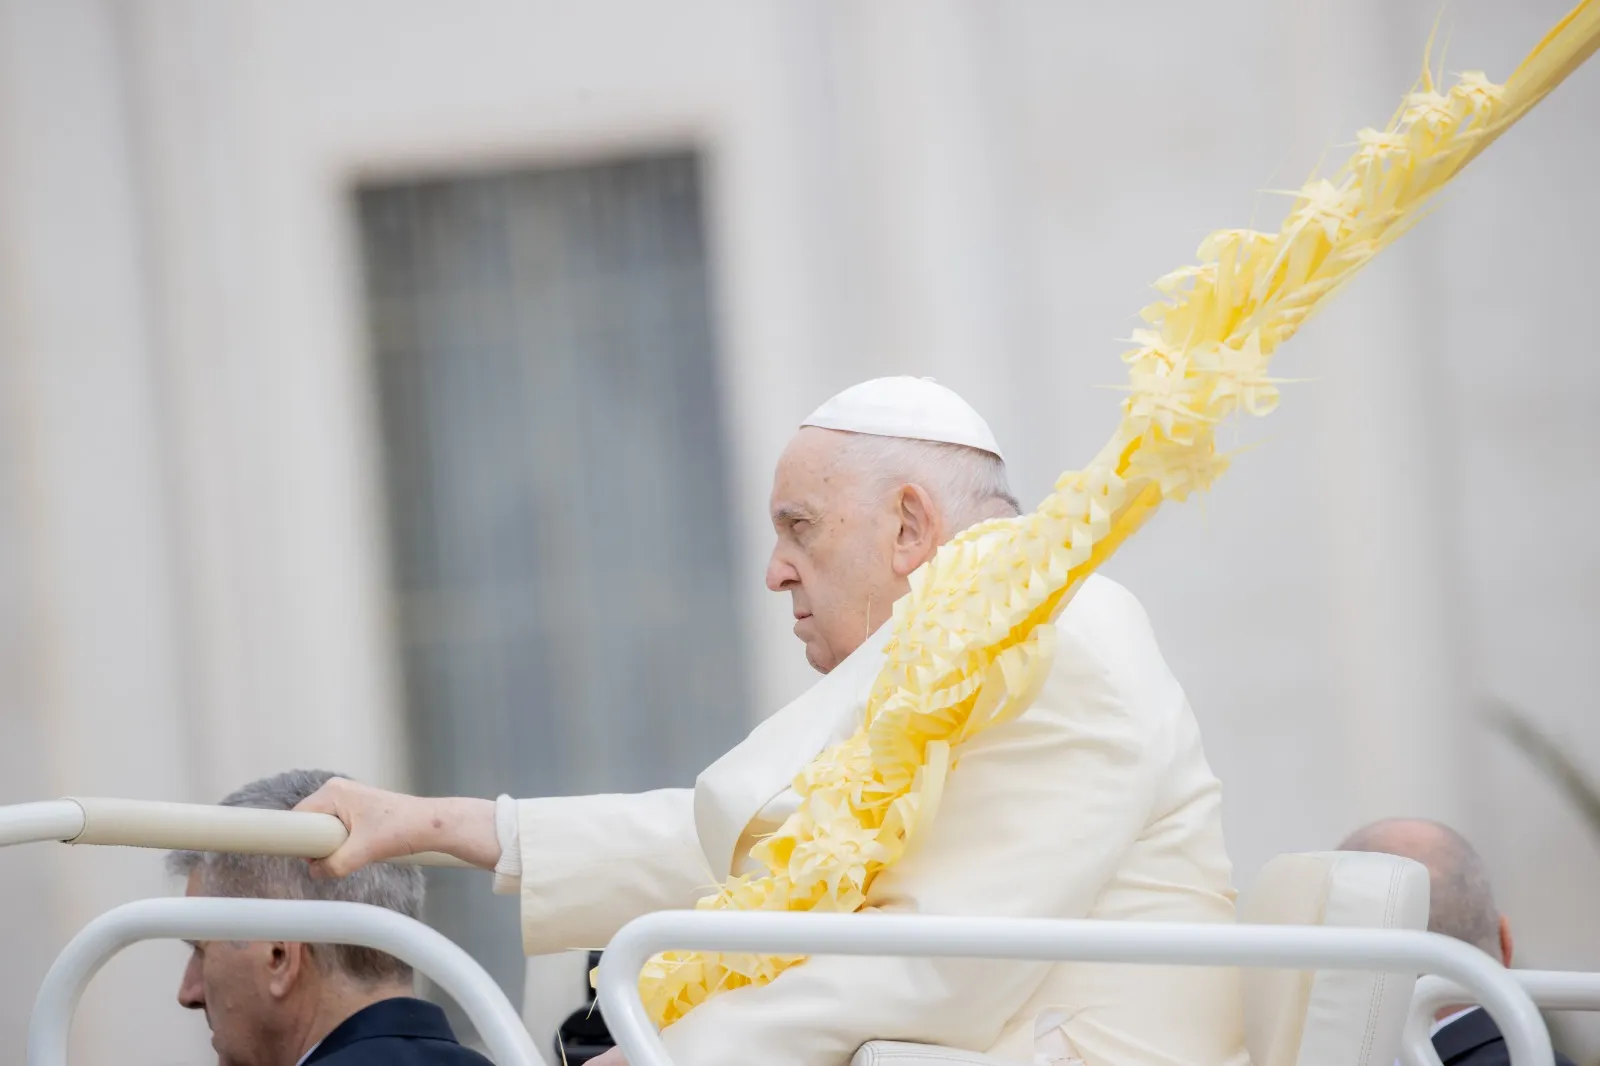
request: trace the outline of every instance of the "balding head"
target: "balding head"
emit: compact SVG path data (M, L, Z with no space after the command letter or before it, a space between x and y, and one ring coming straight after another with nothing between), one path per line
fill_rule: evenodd
M1508 926L1496 907L1486 865L1470 843L1456 831L1440 823L1421 819L1386 819L1361 828L1344 841L1338 850L1392 854L1419 862L1428 868L1430 879L1429 931L1465 941L1510 965L1511 943Z

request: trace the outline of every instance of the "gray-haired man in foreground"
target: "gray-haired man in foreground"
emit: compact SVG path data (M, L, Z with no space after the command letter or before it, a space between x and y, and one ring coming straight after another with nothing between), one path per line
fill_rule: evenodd
M191 942L192 955L179 984L179 1004L205 1012L220 1066L489 1066L486 1059L458 1044L440 1008L413 997L413 970L400 960L376 950L352 946L269 941L249 942ZM167 859L170 871L187 879L187 896L348 901L383 907L413 918L420 917L424 894L422 872L418 868L374 863L344 878L312 880L306 862L296 858L174 851ZM257 781L226 797L223 806L290 810L335 775L327 772L295 770Z

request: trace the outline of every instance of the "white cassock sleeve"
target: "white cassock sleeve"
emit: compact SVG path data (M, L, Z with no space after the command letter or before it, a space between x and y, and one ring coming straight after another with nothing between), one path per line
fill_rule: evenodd
M1083 917L1153 816L1178 717L1189 713L1182 692L1163 664L1143 612L1129 594L1113 586L1076 625L1063 613L1051 675L1032 707L1017 719L981 734L960 750L932 824L903 860L877 878L869 895L869 910L931 914L1070 918ZM984 1052L1042 982L1051 964L1011 961L893 958L817 957L785 972L767 986L738 989L712 998L662 1033L677 1066L841 1066L868 1039L908 1040Z
M522 940L526 955L541 955L573 949L602 948L622 925L647 912L691 907L715 887L696 836L692 789L669 789L637 794L527 799L516 802L521 871L520 886Z

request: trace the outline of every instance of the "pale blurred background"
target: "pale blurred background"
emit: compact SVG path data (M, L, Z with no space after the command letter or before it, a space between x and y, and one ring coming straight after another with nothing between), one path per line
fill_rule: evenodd
M1111 4L1012 0L507 0L0 0L0 803L82 794L212 802L256 776L305 765L428 793L553 794L680 784L809 681L785 603L763 589L768 477L796 420L837 389L880 373L930 374L964 393L994 424L1025 503L1094 452L1114 422L1125 338L1156 277L1188 261L1209 229L1279 222L1283 199L1324 153L1387 118L1418 72L1439 0L1226 0ZM1284 352L1285 401L1209 498L1165 512L1108 569L1142 598L1207 733L1241 881L1277 851L1327 849L1363 820L1414 813L1453 822L1487 854L1525 966L1600 969L1600 836L1538 764L1482 723L1487 705L1505 700L1600 776L1600 417L1600 350L1589 309L1600 282L1600 65L1590 65L1468 171L1429 221L1374 266ZM65 939L107 906L173 890L155 853L37 846L0 853L0 1061L18 1062L36 982ZM156 943L125 952L96 980L78 1015L74 1062L150 1066L210 1062L204 1023L173 1000L184 948ZM512 902L490 896L487 876L445 871L433 880L428 915L522 998L540 1038L582 994L573 958L522 967ZM1504 77L1568 0L1454 0L1442 14L1447 66ZM1569 1051L1600 1061L1595 1033L1563 1020Z

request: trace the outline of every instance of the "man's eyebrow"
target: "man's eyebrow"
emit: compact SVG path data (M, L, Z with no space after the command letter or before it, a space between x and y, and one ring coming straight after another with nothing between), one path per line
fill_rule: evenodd
M783 503L774 508L772 512L772 521L776 524L782 524L800 520L814 520L815 512L799 504L793 503Z

